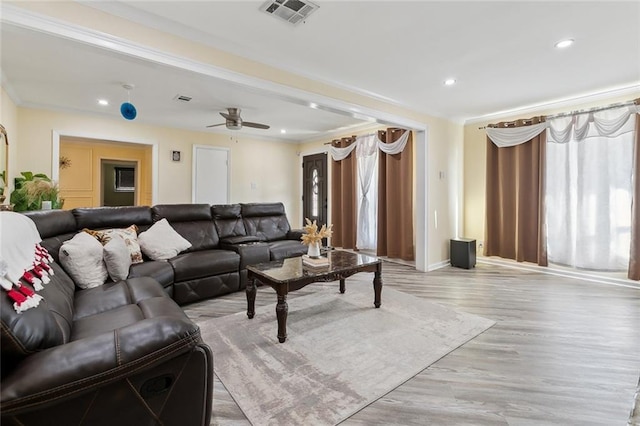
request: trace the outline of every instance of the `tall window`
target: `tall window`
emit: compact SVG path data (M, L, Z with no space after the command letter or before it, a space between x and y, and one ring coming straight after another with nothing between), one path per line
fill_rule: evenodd
M312 171L312 189L311 194L312 198L311 207L313 217L319 217L319 178L318 169L314 168Z
M621 126L614 132L602 131L609 123L622 122L620 108L595 113L559 118L550 121L549 142L547 146L546 183L546 213L548 258L550 262L585 269L605 271L624 271L628 269L631 232L632 179L634 131L632 118L626 126Z

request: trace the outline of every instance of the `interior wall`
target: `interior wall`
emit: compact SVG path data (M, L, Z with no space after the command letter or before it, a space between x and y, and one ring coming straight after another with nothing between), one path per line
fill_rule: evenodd
M25 108L18 108L18 131L21 135L20 155L16 158L15 169L52 174L52 132L56 130L61 136L68 135L96 139L145 143L152 143L158 145L158 186L157 203L191 203L192 163L192 148L193 144L217 146L229 148L231 157L230 202L283 202L287 213L298 211L301 194L294 178L297 174L295 163L297 145L285 142L251 139L243 136L242 132L234 132L234 136L227 132L219 133L197 132L126 121L120 118L105 118L100 116ZM171 154L173 150L181 151L181 161L172 162Z
M576 102L575 104L552 108L548 107L532 112L489 119L464 125L464 167L463 187L464 207L464 237L477 239L478 253L482 254L482 249L478 246L484 242L485 222L486 162L486 131L482 128L489 124L542 115L546 115L592 108L628 101L640 97L640 92L635 95L627 95L620 97L615 97L587 103Z

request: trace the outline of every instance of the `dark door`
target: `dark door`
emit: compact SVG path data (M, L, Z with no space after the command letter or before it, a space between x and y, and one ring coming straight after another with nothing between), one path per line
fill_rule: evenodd
M319 227L327 223L328 216L327 213L328 194L327 189L327 153L318 154L303 156L303 223L305 218L312 220L316 220Z

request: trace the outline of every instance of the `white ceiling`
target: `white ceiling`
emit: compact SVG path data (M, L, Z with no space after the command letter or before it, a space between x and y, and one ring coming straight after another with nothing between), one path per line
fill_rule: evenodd
M315 1L320 7L306 22L294 27L260 11L261 1L161 1L83 2L92 7L295 73L434 116L460 121L562 99L633 87L640 90L640 2L588 1L584 2L460 1ZM241 133L293 140L309 140L331 133L348 133L367 122L349 115L315 109L273 93L89 45L3 22L1 61L3 84L20 105L97 113L119 117L118 107L128 96L121 83L134 83L136 87L129 96L138 109L138 121L199 130L210 124L223 122L218 113L231 106L242 108L244 120L271 124L271 130L242 129ZM575 45L562 51L553 47L554 43L565 38L575 38ZM173 100L180 93L194 98L187 104ZM96 98L108 98L112 104L106 108L96 105ZM446 78L456 78L457 85L443 86ZM206 131L230 132L222 127Z

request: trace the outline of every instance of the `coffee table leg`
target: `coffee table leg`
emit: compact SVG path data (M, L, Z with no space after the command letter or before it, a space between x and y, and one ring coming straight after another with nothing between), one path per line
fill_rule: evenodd
M381 305L381 292L382 288L381 269L381 264L379 264L376 271L375 272L374 281L373 279L374 295L375 293L374 304L375 308L379 308Z
M248 283L246 288L247 308L247 315L249 319L253 318L255 314L255 301L257 289L256 288L256 280L252 278L248 280Z
M278 339L280 343L284 343L287 337L286 330L286 324L288 312L288 305L286 301L287 296L286 294L280 295L280 293L277 297L278 301L276 307L276 311L278 326Z
M345 279L340 279L340 285L339 290L340 288L340 293L343 294L345 293Z

